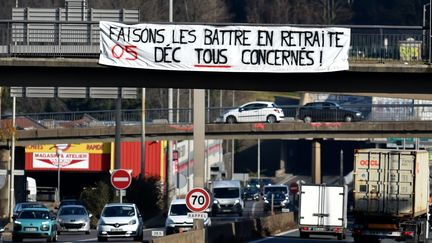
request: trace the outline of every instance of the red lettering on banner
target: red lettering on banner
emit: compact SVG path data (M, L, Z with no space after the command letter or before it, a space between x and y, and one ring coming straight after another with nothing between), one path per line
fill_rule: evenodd
M371 160L370 162L367 160L360 160L359 164L363 166L368 166L370 163L370 166L379 166L379 164L377 160Z
M122 46L118 44L117 44L113 46L111 50L112 54L113 57L118 59L122 58L126 51L131 57L127 57L124 59L129 60L134 60L138 59L138 52L134 49L138 47L137 46L131 45ZM118 50L120 47L121 52L119 54L117 50Z
M87 150L102 150L102 145L98 144L88 144L86 147Z

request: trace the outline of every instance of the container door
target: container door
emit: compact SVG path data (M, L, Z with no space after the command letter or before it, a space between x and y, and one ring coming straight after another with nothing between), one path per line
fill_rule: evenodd
M344 226L345 204L345 200L344 187L340 187L332 186L327 187L323 186L322 188L323 194L322 192L323 197L322 204L322 212L323 216L322 221L323 225L330 226L340 226L340 227Z
M301 190L300 200L299 223L301 225L318 225L320 220L318 216L320 213L320 201L321 193L320 186L302 185Z
M413 179L415 175L415 158L413 154L407 153L389 153L389 162L387 172L387 180L386 180L388 187L385 197L385 213L394 215L407 214L411 214L413 207L414 187L414 183Z

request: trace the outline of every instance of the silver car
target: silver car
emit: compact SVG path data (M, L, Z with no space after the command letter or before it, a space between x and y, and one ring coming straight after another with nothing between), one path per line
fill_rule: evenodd
M131 203L112 203L110 204L106 204L102 211L100 219L97 226L97 233L98 241L105 241L109 238L128 238L132 237L136 241L142 241L143 237L143 222L142 217L138 209L135 204Z
M80 205L67 205L61 207L57 214L58 235L62 232L84 232L88 235L90 232L90 218L92 215L88 213L85 207Z

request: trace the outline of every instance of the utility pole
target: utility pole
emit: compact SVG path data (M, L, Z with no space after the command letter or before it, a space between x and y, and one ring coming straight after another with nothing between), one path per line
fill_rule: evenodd
M194 188L204 188L205 184L204 175L204 166L205 156L204 152L205 138L205 90L201 89L194 89L193 124L194 128L193 132L194 146L194 165L193 169L194 175ZM204 226L204 221L201 219L194 219L194 229L202 229Z
M145 156L146 152L145 141L145 133L146 135L145 126L146 124L145 108L146 88L142 88L142 95L141 100L142 98L141 111L141 127L142 131L141 138L141 172L140 176L142 180L143 179L145 178Z
M13 128L11 139L11 152L10 181L9 185L10 185L9 206L9 216L10 222L12 222L13 210L13 209L15 205L14 180L15 168L15 143L16 113L16 98L17 97L13 96L12 113L12 130Z
M257 156L257 177L259 181L260 177L261 171L260 168L261 167L260 164L261 164L260 159L261 142L259 138L258 137L258 142L257 151L258 149Z

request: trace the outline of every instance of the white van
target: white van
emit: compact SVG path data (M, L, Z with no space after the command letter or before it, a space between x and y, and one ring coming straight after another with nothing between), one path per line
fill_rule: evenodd
M236 213L241 217L243 213L244 203L241 196L241 186L240 181L236 180L219 180L212 182L213 203L212 210L212 214L225 213Z
M191 211L187 208L185 199L176 199L171 202L167 217L165 224L166 230L166 235L187 231L193 228L193 219L188 217L187 213ZM211 220L208 216L204 221L204 227L211 226Z
M32 202L38 201L37 200L37 188L36 181L35 179L30 177L26 177L26 186L27 198L26 196L27 201Z

